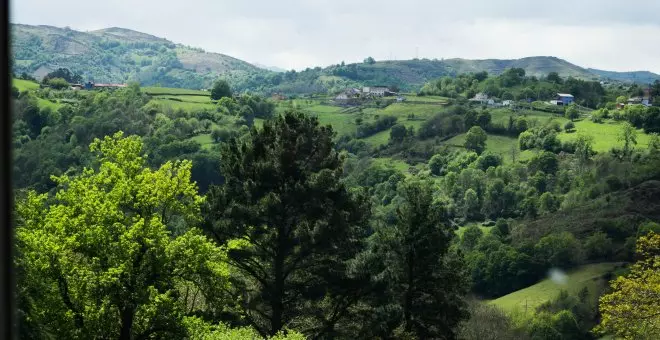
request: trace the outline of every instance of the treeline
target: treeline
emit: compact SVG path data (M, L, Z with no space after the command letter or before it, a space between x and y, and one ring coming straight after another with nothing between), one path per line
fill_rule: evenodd
M569 93L574 95L578 104L585 106L595 108L602 106L611 101L624 90L619 88L617 93L610 96L598 81L586 81L569 77L564 79L554 72L549 73L546 77L538 78L534 76L526 76L524 69L518 68L506 69L500 76L491 76L484 72L461 74L453 78L448 76L426 83L419 92L420 95L438 95L453 98L463 97L469 99L481 92L493 97L505 100L532 101L553 100L557 93ZM629 89L629 91L636 91L637 87Z
M222 183L218 167L218 156L190 137L202 134L211 134L215 129L228 128L245 135L256 118L268 119L274 112L274 104L259 96L243 95L236 98L223 98L214 110L174 110L150 102L150 97L142 93L137 85L110 92L100 91L88 92L39 90L22 92L16 95L13 119L14 174L13 181L17 188L31 187L43 192L53 189L55 184L49 176L65 174L68 170L75 172L90 161L85 151L93 139L112 134L117 131L123 131L128 134L141 136L148 151L150 164L155 166L174 159L193 159L193 178L204 193L211 183ZM54 109L48 106L39 107L40 96L50 99L69 95L73 101Z
M372 222L369 196L365 189L347 187L342 178L343 158L332 146L332 129L301 113L289 112L264 123L263 129L251 129L245 138L233 138L220 149L223 185L213 186L203 200L191 178L191 161L169 161L157 167L149 167L140 138L119 133L91 142L92 165L81 173L56 176L57 195L21 192L17 196L18 284L19 327L25 336L39 338L49 335L64 338L112 337L122 339L147 338L302 338L435 338L456 337L459 323L469 315L464 297L469 288L462 258L453 246L454 233L446 222L443 206L434 201L432 185L424 178L403 179L396 187L397 214L387 226Z

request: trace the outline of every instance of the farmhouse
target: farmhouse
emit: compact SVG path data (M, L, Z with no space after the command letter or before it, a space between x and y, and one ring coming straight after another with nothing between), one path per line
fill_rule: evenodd
M558 93L557 94L556 99L551 101L552 104L557 105L568 105L574 102L574 96L570 94Z
M477 102L481 104L485 104L489 102L489 99L487 94L483 93L479 92L481 93L477 93L474 98L469 99L469 101L473 102Z
M335 100L346 100L356 98L360 96L361 92L359 89L351 88L350 88L343 91L335 97Z
M373 96L389 96L396 95L396 93L392 91L386 86L377 85L379 86L367 87L363 87L362 92L364 94L370 95Z

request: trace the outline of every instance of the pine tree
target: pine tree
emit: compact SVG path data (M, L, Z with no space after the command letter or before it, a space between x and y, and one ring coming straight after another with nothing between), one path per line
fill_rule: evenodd
M229 263L241 273L233 277L236 294L242 298L242 316L264 335L274 335L286 325L300 330L309 335L333 334L335 325L346 315L346 311L357 300L350 294L363 289L363 285L355 284L346 274L347 263L362 247L369 208L366 196L362 191L349 192L341 181L343 159L333 147L333 130L328 126L320 126L317 119L298 112L288 111L283 115L265 123L262 129L252 128L248 138L232 140L223 146L221 167L226 183L209 191L205 229L221 244L230 239L241 239L249 243L244 249L229 251Z
M396 210L396 223L392 226L384 226L378 229L373 241L375 257L381 259L384 272L377 276L388 283L387 291L390 307L376 306L378 311L389 310L391 316L396 320L388 320L387 325L380 328L387 330L391 334L379 334L387 338L393 335L421 338L439 338L452 339L456 337L456 325L467 316L466 304L463 298L468 289L467 278L463 261L458 254L450 250L450 244L454 234L450 227L442 224L444 217L443 209L432 198L432 184L426 181L413 179L400 183L399 194L402 201Z

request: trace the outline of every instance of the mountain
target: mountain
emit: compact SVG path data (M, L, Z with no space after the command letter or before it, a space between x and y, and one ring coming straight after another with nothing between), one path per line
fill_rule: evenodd
M589 68L588 70L592 73L596 74L600 76L602 80L607 80L625 82L632 82L646 84L652 83L657 80L660 80L660 75L647 71L618 72L601 70Z
M274 66L268 66L257 63L252 63L254 66L267 70L275 72L285 72L288 70Z
M563 77L569 76L586 80L597 80L599 76L583 68L556 57L548 56L535 56L518 59L503 60L499 59L472 60L464 59L445 59L444 62L450 66L458 73L486 71L491 74L501 74L505 69L512 68L521 68L525 70L527 75L536 77L545 76L551 72L556 72Z
M335 93L345 88L384 84L408 91L418 91L427 81L444 76L454 76L461 73L486 71L490 74L498 74L511 67L523 68L528 75L543 76L555 71L562 77L573 77L588 80L604 80L647 83L660 79L660 75L645 71L635 72L615 72L584 68L559 58L548 56L539 56L508 60L496 59L473 60L465 59L435 59L391 60L311 68L298 72L249 63L223 54L207 52L201 49L178 44L163 38L123 28L110 28L87 32L81 32L66 28L12 24L11 31L13 54L13 70L15 74L27 73L39 78L60 67L66 67L84 78L98 82L120 82L137 81L144 85L155 85L196 89L207 88L219 77L227 79L235 91L252 91L266 94L275 93L299 94L322 92Z
M202 49L176 44L168 40L132 30L116 27L86 32L81 32L66 28L12 24L11 31L13 58L13 71L18 74L25 72L39 78L60 67L64 67L82 75L85 80L93 80L97 82L117 82L138 81L144 85L162 84L162 86L192 88L196 89L209 87L216 78L223 76L238 87L249 87L243 84L251 75L269 73L247 62L223 54L206 52Z

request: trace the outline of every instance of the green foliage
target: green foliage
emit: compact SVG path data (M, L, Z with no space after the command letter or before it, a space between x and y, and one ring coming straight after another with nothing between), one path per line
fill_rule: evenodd
M469 130L466 136L465 142L465 146L466 150L475 152L480 155L485 149L486 145L487 135L485 131L481 127L477 126L472 126Z
M586 254L589 259L600 259L607 258L611 254L613 245L611 239L604 232L598 232L588 237L585 241L584 247Z
M332 326L346 317L346 310L353 305L344 301L364 288L353 284L347 273L346 262L359 251L368 212L366 199L359 193L349 192L339 181L342 170L342 159L332 146L332 128L318 125L318 119L296 112L287 112L283 115L265 123L262 129L251 128L249 138L242 140L233 139L223 147L221 168L226 183L209 191L206 212L207 230L221 244L233 238L249 241L244 248L229 252L229 262L241 274L235 276L234 293L238 297L248 293L249 304L241 305L241 314L264 335L275 335L287 324L304 322L312 326L305 331L309 334L326 334L334 330Z
M458 323L467 316L466 304L462 297L466 294L466 277L461 259L448 249L454 233L443 221L443 208L433 200L431 186L427 181L412 179L399 184L398 193L402 200L396 210L396 219L393 225L378 228L375 235L373 255L383 260L382 267L383 273L378 276L386 280L390 307L385 308L395 311L389 321L378 326L387 327L387 331L379 336L391 337L392 332L403 333L420 338L455 337Z
M218 79L213 85L210 96L212 100L219 100L226 97L231 98L232 94L232 92L229 85L227 81L223 79Z
M581 256L582 248L578 240L571 233L565 232L561 232L563 233L551 234L540 239L538 243L535 246L535 252L539 259L544 262L549 266L557 268L569 268L580 262Z
M123 339L143 337L181 337L186 335L183 317L186 311L198 308L199 304L225 304L221 291L228 286L228 267L224 264L225 252L190 227L199 221L201 199L194 184L190 182L191 162L168 162L155 171L147 168L142 153L142 144L136 136L124 138L121 132L94 142L90 146L100 164L98 170L87 169L77 176L61 176L54 178L60 188L52 203L47 204L47 196L29 192L17 205L17 239L20 256L16 259L19 270L19 307L26 317L22 326L39 338L48 334L62 338L113 337ZM200 298L187 301L181 298L182 292L190 290L198 292ZM178 220L185 223L183 227L176 227Z
M629 275L619 277L611 282L612 292L601 297L599 308L602 315L601 323L593 330L600 334L611 334L623 339L654 339L660 336L660 326L658 322L660 311L660 235L651 233L646 236L640 238L637 242L636 252L639 260L632 266Z
M571 104L567 106L565 110L565 118L566 118L572 121L580 117L580 113L576 105L575 104Z
M47 83L51 88L60 90L69 88L69 84L65 79L61 78L52 78L47 81Z
M471 251L478 243L483 234L482 230L476 225L473 225L466 228L461 237L460 241L461 247L467 251Z
M573 132L575 129L575 125L573 121L568 121L570 122L566 122L564 126L564 130L568 133Z
M356 133L356 138L364 138L385 130L395 125L397 121L397 117L393 116L383 116L377 118L375 122L371 123L364 123L358 126Z

